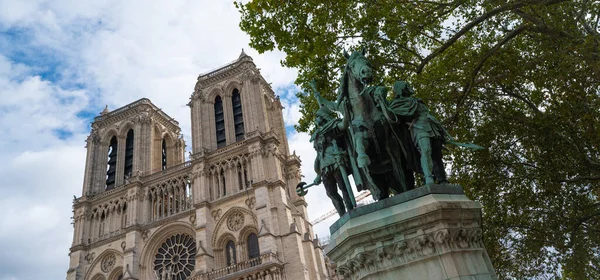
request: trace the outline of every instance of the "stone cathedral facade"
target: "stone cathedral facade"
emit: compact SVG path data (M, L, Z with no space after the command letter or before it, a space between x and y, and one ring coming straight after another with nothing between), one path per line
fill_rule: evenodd
M221 279L329 279L321 247L314 235L307 216L307 203L294 192L300 178L300 159L294 154L290 154L282 114L282 105L249 56L242 52L238 60L209 73L200 75L190 100L192 150L189 161L185 160L185 143L181 135L179 124L147 99L141 99L111 112L106 109L95 118L87 142L87 153L82 196L74 199L74 234L67 280L109 280L132 279L146 280Z

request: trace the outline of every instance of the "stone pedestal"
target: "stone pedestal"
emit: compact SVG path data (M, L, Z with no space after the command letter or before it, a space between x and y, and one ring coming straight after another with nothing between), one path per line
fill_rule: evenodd
M346 279L478 279L498 279L482 242L481 215L481 205L465 196L460 186L452 185L428 185L366 206L360 207L344 215L330 227L331 234L330 243L326 249L327 256L336 264L338 273Z

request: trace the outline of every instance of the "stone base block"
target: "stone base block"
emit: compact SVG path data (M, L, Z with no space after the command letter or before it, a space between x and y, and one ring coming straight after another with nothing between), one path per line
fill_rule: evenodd
M344 215L330 227L331 234L330 243L326 248L327 255L336 264L338 274L347 279L498 279L482 242L481 215L481 205L465 196L460 186L452 185L427 185L375 203L358 208Z

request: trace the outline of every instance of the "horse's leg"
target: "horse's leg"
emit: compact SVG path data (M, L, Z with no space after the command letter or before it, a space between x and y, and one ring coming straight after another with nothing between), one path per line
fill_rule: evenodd
M355 126L354 139L355 147L357 155L357 164L359 168L364 168L370 165L370 161L369 157L366 152L368 148L368 132L364 126L360 125L361 126Z
M387 176L385 175L390 175L392 174L388 174L384 173L385 174L372 174L373 181L376 183L377 187L380 191L380 196L379 200L381 200L389 197L389 194L390 184L386 178Z

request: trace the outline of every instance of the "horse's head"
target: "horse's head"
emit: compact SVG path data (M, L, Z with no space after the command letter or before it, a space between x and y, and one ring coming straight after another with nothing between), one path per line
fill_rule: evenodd
M363 49L360 51L355 51L350 55L344 50L343 54L348 60L346 67L346 72L352 76L355 79L359 81L363 84L367 84L373 81L373 68L371 64L365 56L365 50Z

